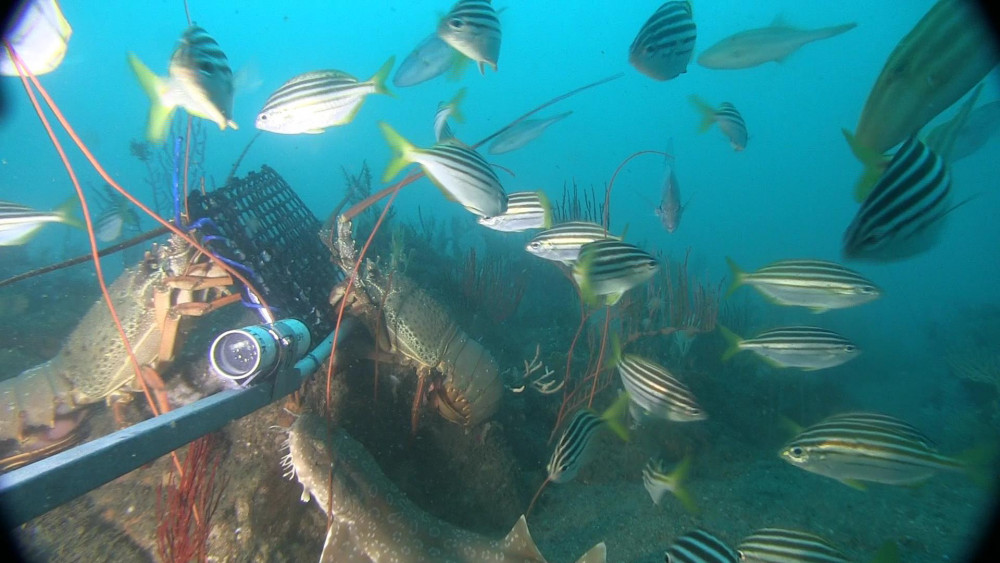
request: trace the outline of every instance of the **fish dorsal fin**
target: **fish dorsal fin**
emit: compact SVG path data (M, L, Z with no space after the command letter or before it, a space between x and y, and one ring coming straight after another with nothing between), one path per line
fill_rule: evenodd
M605 563L607 550L604 541L597 544L578 559L576 563Z
M511 530L503 540L504 555L517 555L529 561L533 561L544 562L545 560L533 540L528 529L525 516L522 514Z

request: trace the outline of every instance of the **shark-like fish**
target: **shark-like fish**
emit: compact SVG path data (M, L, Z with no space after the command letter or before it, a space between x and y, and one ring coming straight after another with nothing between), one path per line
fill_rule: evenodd
M493 539L456 527L425 512L412 502L384 474L367 450L342 429L330 429L326 421L315 414L302 414L289 430L288 453L283 462L303 487L302 502L308 502L314 498L331 520L320 562L376 563L399 562L478 562L483 561L546 562L528 532L525 516L521 516L510 532L503 539ZM606 561L606 547L602 541L584 554L576 563L602 563Z

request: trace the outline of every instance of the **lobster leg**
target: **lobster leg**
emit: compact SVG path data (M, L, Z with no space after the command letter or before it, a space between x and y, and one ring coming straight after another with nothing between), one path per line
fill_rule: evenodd
M419 420L423 403L427 392L427 388L431 372L431 368L424 366L417 368L418 383L412 406L411 415L411 439L415 437L418 429Z

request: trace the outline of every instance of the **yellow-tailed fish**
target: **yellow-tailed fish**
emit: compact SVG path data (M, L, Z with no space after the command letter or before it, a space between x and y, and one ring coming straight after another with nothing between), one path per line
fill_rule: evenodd
M699 128L699 132L706 132L714 123L718 126L720 131L727 137L733 149L738 152L743 151L746 147L748 139L748 134L745 122L738 110L730 102L724 102L716 109L696 95L691 95L689 99L700 113L702 118Z
M450 101L439 103L434 120L434 126L435 138L438 143L455 137L448 123L448 119L452 118L459 122L464 122L464 117L460 110L460 104L466 93L466 89L461 87Z
M72 214L78 205L78 199L74 196L67 200L53 211L38 211L23 205L10 202L0 201L0 246L15 246L24 244L32 239L46 223L63 223L75 227L82 228L84 224Z
M743 285L750 285L776 304L807 307L818 313L832 309L856 306L874 300L881 296L880 288L857 272L833 262L818 260L798 259L777 261L752 272L745 272L730 257L726 258L732 273L732 282L726 296L730 295Z
M438 37L467 57L477 62L481 73L484 74L484 66L488 65L496 72L501 43L501 29L498 15L492 6L490 0L459 0L442 19L437 30Z
M603 297L606 305L615 305L626 291L647 281L655 274L659 267L657 260L645 251L631 244L612 239L603 239L585 244L581 247L577 261L572 270L572 274L586 303L593 304L597 302L597 297Z
M764 359L772 366L782 368L796 368L809 371L823 369L843 364L860 354L858 347L842 336L832 331L822 328L803 326L784 327L765 331L752 338L744 339L720 324L719 328L728 346L721 359L726 361L736 354L745 350L753 352Z
M542 191L533 192L517 192L508 194L507 208L504 214L492 217L480 217L477 221L482 225L491 229L504 232L519 232L531 229L546 229L551 227L551 206L548 199Z
M659 505L664 495L668 492L672 493L682 504L689 513L696 514L699 510L690 495L683 486L690 468L692 460L691 456L685 456L669 474L662 459L650 459L643 470L643 484L655 505Z
M602 225L586 221L570 221L555 225L539 233L527 244L526 249L529 253L544 259L571 264L577 260L582 246L587 243L608 238L620 240L620 237L608 233Z

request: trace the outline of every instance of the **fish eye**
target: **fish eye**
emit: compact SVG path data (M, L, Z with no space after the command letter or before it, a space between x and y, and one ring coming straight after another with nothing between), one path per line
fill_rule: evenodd
M205 73L210 73L215 70L215 65L209 61L201 61L198 65L199 69Z
M460 30L464 26L464 22L458 18L451 18L447 23L452 29L456 30Z
M861 290L862 293L867 294L873 294L877 293L876 287L872 286L862 286L860 290Z
M853 352L857 349L855 345L854 345L849 344L844 346L844 350L847 352Z
M267 116L266 114L261 114L259 117L260 120L265 121L266 121L268 117Z
M541 243L536 241L531 241L528 246L529 248L537 250L537 249L541 248Z
M796 458L800 458L802 457L804 452L802 448L797 446L790 448L788 451L792 457Z
M644 51L648 56L648 54L652 54L655 50L653 46L654 45L646 45L644 49Z

